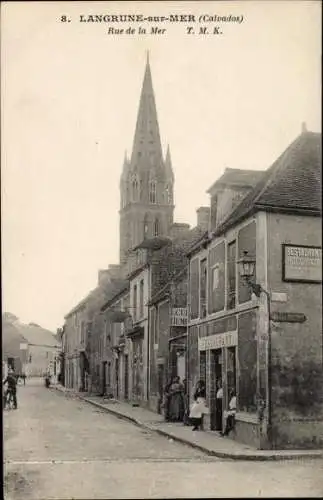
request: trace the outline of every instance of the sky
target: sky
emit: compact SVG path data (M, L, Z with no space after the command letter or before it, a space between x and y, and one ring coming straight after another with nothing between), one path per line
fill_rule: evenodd
M161 136L164 153L169 143L175 176L175 221L196 225L196 208L210 203L206 191L227 167L265 170L301 132L301 123L306 122L308 130L321 132L321 2L300 1L224 2L133 2L2 2L1 31L2 183L2 308L18 316L24 322L34 322L53 330L64 325L64 315L96 285L98 270L119 262L119 182L125 151L131 152L147 50L149 54ZM196 15L196 22L83 23L79 21L79 15L135 14L146 16ZM199 15L226 16L240 16L241 22L198 22ZM109 27L137 30L134 34L109 34ZM204 25L212 32L214 26L220 26L221 35L197 33ZM153 25L167 30L162 34L149 34ZM60 22L62 15L67 15L71 22ZM138 34L138 26L146 29L146 34ZM193 27L194 34L186 33L189 26Z

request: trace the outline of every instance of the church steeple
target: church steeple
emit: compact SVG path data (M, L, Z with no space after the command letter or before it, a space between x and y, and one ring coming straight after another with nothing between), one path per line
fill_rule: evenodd
M169 148L168 148L165 160L162 149L149 58L148 52L137 117L132 153L129 161L126 155L124 162L120 185L121 196L120 217L120 263L126 263L128 252L144 239L156 236L167 236L173 223L173 214L174 210L173 199L174 181Z
M131 163L132 167L136 167L137 163L148 168L153 162L154 164L162 162L162 151L159 128L157 114L155 99L152 81L149 57L149 53L147 53L146 65L143 83L141 93L138 112L131 159Z

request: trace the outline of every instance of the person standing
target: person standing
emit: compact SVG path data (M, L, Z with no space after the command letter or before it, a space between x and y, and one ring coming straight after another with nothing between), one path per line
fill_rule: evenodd
M184 413L184 386L180 381L180 377L175 376L169 389L169 421L174 422L179 422L183 421Z
M220 433L224 436L227 436L234 429L235 425L236 405L236 395L234 390L233 389L230 393L229 409L226 416L226 423L224 432Z
M205 394L205 392L196 390L194 396L194 401L189 415L191 422L193 426L192 431L203 430L203 418L204 414L210 413L207 407L205 397L201 394Z
M217 383L216 401L215 416L215 427L217 431L222 431L222 425L223 405L223 393L222 380L218 378Z
M201 379L197 382L195 391L193 397L194 401L197 401L198 398L201 398L203 401L205 406L206 402L206 390L205 381ZM204 428L204 415L202 412L201 418L201 422L199 426L199 427L202 431Z
M7 384L7 390L5 391L4 400L4 410L6 407L8 395L9 395L13 398L14 409L17 409L17 379L12 369L10 369L6 378L3 383L3 385Z

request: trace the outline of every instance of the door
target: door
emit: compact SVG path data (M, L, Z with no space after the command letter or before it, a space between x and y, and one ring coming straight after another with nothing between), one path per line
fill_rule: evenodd
M165 382L164 378L165 376L165 371L164 364L159 364L158 367L158 376L157 374L158 380L158 405L157 410L160 415L162 413L161 408L162 403L163 399L163 395Z
M119 397L119 358L116 358L115 361L115 396L117 400Z
M103 362L102 367L102 388L103 394L106 394L107 385L106 374L107 362Z
M211 374L210 381L211 385L210 410L210 422L211 430L215 430L222 431L223 400L223 396L221 399L217 399L216 396L219 386L220 380L222 383L222 349L217 349L215 350L211 350L210 354L211 358Z
M129 364L128 355L127 353L124 357L124 396L127 401L129 397Z

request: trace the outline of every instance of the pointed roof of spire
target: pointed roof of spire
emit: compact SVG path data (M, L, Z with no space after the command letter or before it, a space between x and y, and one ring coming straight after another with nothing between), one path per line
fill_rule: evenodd
M129 172L130 167L130 163L127 155L127 151L125 150L123 166L121 178L121 181L125 180Z
M157 166L162 163L162 152L159 129L156 106L153 88L149 58L149 53L147 50L147 57L144 78L141 93L138 112L131 159L132 166L136 165L145 166L149 168L152 164Z
M169 144L168 143L167 148L165 162L165 167L167 175L167 176L171 177L172 181L174 179L174 175L172 165L170 150Z

